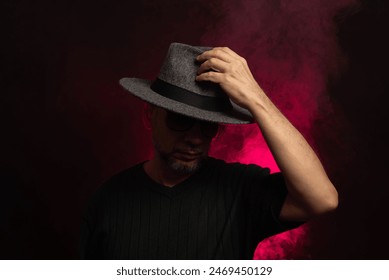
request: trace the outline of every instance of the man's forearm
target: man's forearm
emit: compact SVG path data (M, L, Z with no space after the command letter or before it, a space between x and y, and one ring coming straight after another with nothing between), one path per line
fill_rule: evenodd
M283 173L287 183L289 194L285 205L281 212L281 218L288 220L305 220L315 215L323 213L336 208L338 201L338 195L335 188L329 179L319 159L313 150L301 134L286 118L276 107L263 92L259 92L255 102L248 108L253 115L255 120L259 126L268 145L280 169Z
M286 180L289 192L286 200L281 211L281 218L288 220L305 220L313 216L336 208L338 201L337 191L328 178L317 156L301 134L297 130L283 115L270 100L262 90L253 76L245 59L226 47L222 48L218 47L198 55L197 60L201 62L196 80L200 82L207 81L218 83L232 101L240 106L249 110L255 118L274 157Z

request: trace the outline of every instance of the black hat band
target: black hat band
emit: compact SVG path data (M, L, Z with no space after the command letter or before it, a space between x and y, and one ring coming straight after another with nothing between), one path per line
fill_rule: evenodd
M232 106L229 100L225 95L220 97L215 97L207 96L196 94L192 92L177 86L173 85L162 80L157 78L150 87L153 91L163 96L176 101L202 109L210 111L219 112L225 112L231 110Z

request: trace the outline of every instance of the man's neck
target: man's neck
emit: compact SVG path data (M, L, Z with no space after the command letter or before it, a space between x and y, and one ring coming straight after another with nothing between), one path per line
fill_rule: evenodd
M152 179L158 183L163 185L167 187L173 187L189 178L193 174L184 174L180 172L173 170L168 166L156 158L152 159L144 164L144 169L147 175Z

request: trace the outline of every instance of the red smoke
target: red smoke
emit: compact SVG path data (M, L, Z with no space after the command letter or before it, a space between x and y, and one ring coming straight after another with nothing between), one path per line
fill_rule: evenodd
M247 59L249 66L260 85L281 110L306 138L311 145L316 146L311 132L315 121L332 110L332 105L326 95L326 82L329 76L336 76L341 68L343 61L336 39L336 27L333 20L334 16L342 9L356 4L356 0L341 0L315 1L295 0L270 1L246 0L237 2L233 1L220 2L219 11L219 21L209 28L202 38L202 44L212 46L227 46L234 50ZM245 163L254 163L271 168L272 173L279 170L263 139L257 125L247 126L230 126L226 127L223 137L219 137L213 144L211 154L229 161L239 161ZM267 239L260 243L254 255L254 259L291 259L295 258L304 259L310 258L305 249L309 244L308 225L304 225L299 228Z

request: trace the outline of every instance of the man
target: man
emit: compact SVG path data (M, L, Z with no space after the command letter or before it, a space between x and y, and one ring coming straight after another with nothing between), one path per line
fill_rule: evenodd
M158 77L154 82L133 78L122 78L120 84L128 91L151 104L146 111L151 125L155 153L152 159L128 169L111 178L94 196L84 217L81 253L83 258L114 259L251 259L257 244L264 238L295 227L311 218L335 209L338 203L337 192L327 176L318 158L302 136L267 97L255 80L244 59L228 48L206 48L172 43ZM210 143L218 130L218 123L241 124L254 122L258 124L282 173L269 174L269 170L255 165L229 164L207 156Z

